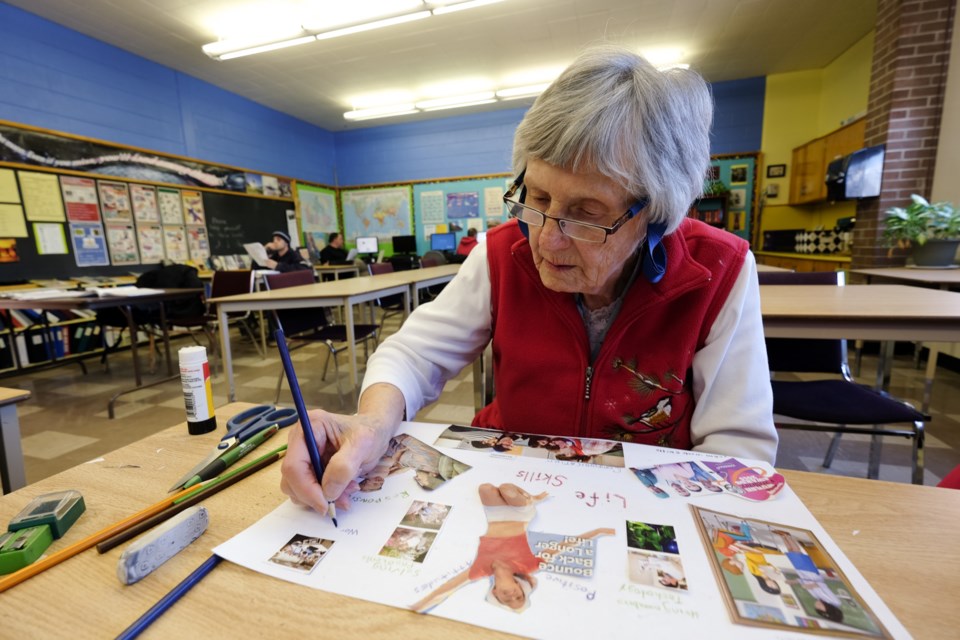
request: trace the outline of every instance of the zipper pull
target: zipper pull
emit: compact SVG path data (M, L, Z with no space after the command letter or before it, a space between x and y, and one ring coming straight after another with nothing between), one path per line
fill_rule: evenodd
M590 398L593 370L592 366L587 366L585 374L585 400L589 400Z

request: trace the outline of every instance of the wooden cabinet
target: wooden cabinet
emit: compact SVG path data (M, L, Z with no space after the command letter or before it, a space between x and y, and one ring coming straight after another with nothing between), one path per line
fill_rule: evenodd
M862 118L829 134L811 141L793 150L789 205L804 204L826 201L827 191L825 180L826 170L829 163L838 157L846 156L864 146L866 120Z
M783 268L799 272L807 272L836 271L849 269L851 260L850 256L815 255L807 256L796 254L758 251L754 253L758 264L766 265Z

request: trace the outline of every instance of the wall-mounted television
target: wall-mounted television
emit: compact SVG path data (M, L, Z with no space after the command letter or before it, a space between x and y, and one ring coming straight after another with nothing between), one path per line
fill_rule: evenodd
M377 254L379 251L379 247L378 238L373 236L371 237L358 237L356 239L356 248L358 254Z
M872 197L876 197L880 195L884 156L884 149L883 145L879 145L858 150L849 155L835 160L829 163L826 176L827 194L828 200L835 201Z
M393 236L392 238L393 254L416 254L417 248L416 236L412 235L405 235L403 236Z
M435 233L431 235L431 250L442 251L454 251L456 248L456 233Z

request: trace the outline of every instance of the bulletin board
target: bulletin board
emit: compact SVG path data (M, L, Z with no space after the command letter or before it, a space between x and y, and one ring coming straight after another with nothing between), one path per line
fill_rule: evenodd
M493 220L500 222L506 219L505 209L502 203L502 196L512 183L512 177L506 174L499 176L414 184L413 193L418 254L422 255L430 249L430 236L434 233L455 232L459 241L469 228L475 228L479 231L485 231Z
M711 157L711 167L708 180L720 180L729 190L726 230L750 242L752 225L755 219L758 199L756 191L758 182L757 180L758 154L719 155Z

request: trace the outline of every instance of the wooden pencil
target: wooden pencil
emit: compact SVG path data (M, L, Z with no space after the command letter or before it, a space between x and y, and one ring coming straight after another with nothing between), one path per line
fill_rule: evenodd
M109 538L152 517L173 505L175 499L190 493L189 489L166 498L107 527L39 561L25 567L0 579L0 593L94 546L100 542Z
M285 445L231 472L213 479L192 495L183 496L187 499L179 500L180 494L174 497L174 502L166 508L150 517L120 531L106 539L101 541L96 545L98 553L103 554L196 504L280 459L286 448Z

